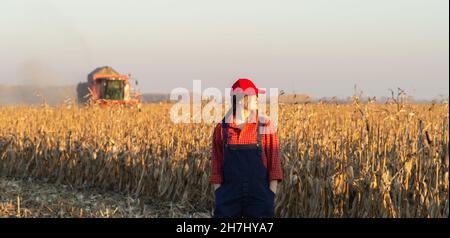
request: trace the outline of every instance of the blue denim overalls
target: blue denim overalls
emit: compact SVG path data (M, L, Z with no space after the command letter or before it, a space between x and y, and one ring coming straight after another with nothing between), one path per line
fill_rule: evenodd
M223 119L222 123L224 150L223 172L224 182L215 192L215 206L214 217L218 218L241 217L254 217L261 218L274 217L274 202L275 194L269 189L268 171L262 161L262 149L260 127L263 125L259 122L256 130L257 136L257 144L228 144L228 125Z

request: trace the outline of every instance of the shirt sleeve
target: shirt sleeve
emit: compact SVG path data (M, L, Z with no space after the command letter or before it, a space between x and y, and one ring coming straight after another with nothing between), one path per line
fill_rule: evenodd
M266 127L264 136L265 140L265 152L267 161L267 165L269 176L269 180L275 180L282 181L283 177L282 169L281 165L280 154L279 142L276 130L271 122L268 122Z
M218 124L215 128L213 133L212 140L211 161L211 174L209 179L210 183L217 184L222 184L223 182L223 146L222 129L221 124Z

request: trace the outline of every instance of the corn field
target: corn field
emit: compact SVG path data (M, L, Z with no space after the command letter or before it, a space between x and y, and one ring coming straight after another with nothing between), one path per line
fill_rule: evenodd
M343 104L321 103L317 104L280 104L278 128L284 179L279 185L276 200L276 215L280 217L449 217L449 111L448 104L391 104L363 103ZM149 104L143 106L141 111L126 108L68 107L46 107L17 106L0 108L0 177L11 177L19 179L33 178L54 184L68 185L85 190L93 189L116 192L136 198L148 198L179 202L195 208L213 211L213 187L209 184L211 139L214 124L195 123L185 124L173 124L169 118L170 104Z

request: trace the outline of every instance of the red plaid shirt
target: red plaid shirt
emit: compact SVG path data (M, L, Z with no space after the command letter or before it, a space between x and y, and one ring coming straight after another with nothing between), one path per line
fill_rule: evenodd
M271 131L274 133L263 133L261 136L261 140L263 148L262 159L264 165L268 170L269 180L275 180L282 181L282 172L279 151L279 144L277 135L272 125L269 120L264 128L265 132ZM220 123L216 125L213 133L212 152L211 160L212 162L211 167L212 171L209 180L213 184L223 184L223 162L224 158L223 131L222 124ZM233 118L228 126L228 144L256 144L257 140L257 136L256 131L257 123L246 123L242 130L238 127Z

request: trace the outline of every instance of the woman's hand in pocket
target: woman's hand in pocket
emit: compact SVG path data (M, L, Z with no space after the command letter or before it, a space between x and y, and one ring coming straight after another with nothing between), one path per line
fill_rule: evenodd
M277 180L274 180L270 181L269 187L271 191L275 194L276 194L277 190L277 185L278 181Z
M220 184L213 184L214 188L214 192L215 191L222 185Z

